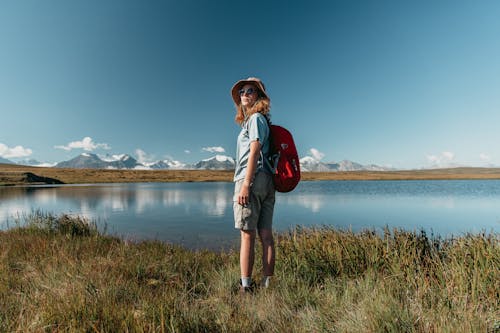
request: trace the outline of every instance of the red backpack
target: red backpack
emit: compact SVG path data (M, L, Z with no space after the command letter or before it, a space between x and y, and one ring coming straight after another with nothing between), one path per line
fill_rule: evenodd
M290 192L296 187L300 180L300 163L296 147L291 133L286 129L280 126L271 124L268 119L268 122L270 133L269 137L270 143L269 160L272 168L275 188L277 192Z

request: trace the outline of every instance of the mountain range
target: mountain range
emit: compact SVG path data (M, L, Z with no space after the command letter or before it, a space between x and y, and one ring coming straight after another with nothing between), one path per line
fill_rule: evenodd
M58 163L54 167L61 168L81 168L104 169L134 169L141 165L135 159L128 155L118 155L114 157L108 157L101 158L95 154L84 153L70 160Z
M331 162L325 163L317 160L309 156L307 156L300 159L301 171L318 172L345 171L388 171L393 169L376 165L374 164L364 165L354 162L348 160L344 160L340 162Z
M83 153L67 161L60 162L54 165L50 165L46 163L41 163L35 160L26 160L16 163L19 164L33 166L51 166L59 168L81 168L104 169L132 169L155 170L163 169L184 170L231 170L235 168L235 160L229 156L217 155L211 158L202 160L193 164L189 164L169 159L146 163L141 163L131 156L127 154L99 156L95 154L87 153ZM368 165L364 165L347 160L339 162L321 162L309 156L300 159L301 171L310 172L355 171L369 170L370 171L385 171L393 169L372 164ZM15 162L0 158L0 163L16 164Z
M17 164L7 159L0 157L0 163L7 164Z
M221 155L217 155L209 159L203 160L194 164L188 164L169 159L146 163L141 163L131 156L127 154L119 155L107 155L103 157L95 154L84 153L70 160L58 163L54 166L60 168L81 168L114 169L139 169L148 170L171 169L175 169L179 170L186 169L228 170L234 169L235 163L234 159Z

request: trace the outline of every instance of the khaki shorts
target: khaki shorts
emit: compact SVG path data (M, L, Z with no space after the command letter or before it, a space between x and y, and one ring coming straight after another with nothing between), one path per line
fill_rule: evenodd
M240 180L235 183L235 189L233 199L234 216L235 224L235 228L243 230L268 229L272 229L272 223L275 200L275 191L272 176L269 174L261 171L256 174L253 184L250 190L249 202L247 205L243 206L238 203L238 196L244 180Z

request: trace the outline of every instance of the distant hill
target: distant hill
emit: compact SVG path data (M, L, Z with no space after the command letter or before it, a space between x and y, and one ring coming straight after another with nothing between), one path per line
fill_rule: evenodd
M25 160L19 161L16 163L20 165L31 166L37 166L41 164L43 164L42 163L34 159L27 159Z
M15 164L15 163L7 159L0 157L0 163L7 164Z
M349 171L390 171L394 169L379 166L374 164L364 165L354 162L348 160L344 160L340 162L336 163L335 162L325 163L317 160L309 156L300 159L301 170L306 172L310 172Z
M55 163L41 162L37 160L33 159L25 159L27 160L18 161L17 164L20 165L28 166L41 167L51 167L55 166Z

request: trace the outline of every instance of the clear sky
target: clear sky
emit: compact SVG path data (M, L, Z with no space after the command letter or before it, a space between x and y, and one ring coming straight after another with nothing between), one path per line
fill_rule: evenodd
M350 160L361 163L407 168L453 165L483 166L500 164L500 1L360 1L180 0L176 1L82 0L6 0L0 3L0 156L14 161L31 158L44 162L58 162L88 152L104 155L128 153L141 160L158 160L168 158L191 163L218 153L234 157L238 127L234 122L234 109L229 91L235 81L250 76L261 77L272 100L273 121L290 129L294 135L301 157L313 156L325 162Z

